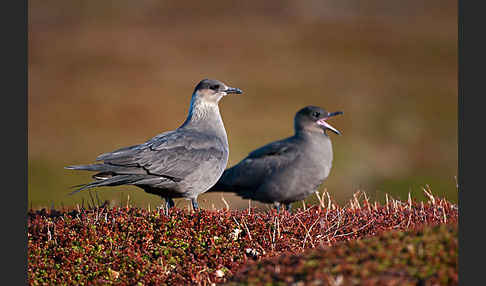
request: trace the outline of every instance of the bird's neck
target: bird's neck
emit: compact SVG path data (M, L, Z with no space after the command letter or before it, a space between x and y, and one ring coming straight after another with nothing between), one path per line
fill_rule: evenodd
M303 129L296 130L295 135L295 137L296 137L306 142L321 144L323 142L330 142L330 138L323 132L316 132Z
M196 99L192 99L190 107L187 118L180 128L196 129L199 131L214 135L220 137L227 143L227 137L226 133L217 102L209 102Z
M305 131L303 132L297 132L295 135L300 143L309 151L307 154L311 154L309 160L316 162L316 164L326 163L328 164L332 163L333 153L332 149L332 145L330 137L323 132L313 132Z

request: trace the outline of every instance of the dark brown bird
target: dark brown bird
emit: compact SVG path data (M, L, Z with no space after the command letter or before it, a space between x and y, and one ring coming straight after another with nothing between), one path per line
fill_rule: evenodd
M328 129L341 136L339 131L328 123L327 119L343 113L341 111L330 113L320 107L312 106L307 106L296 113L294 120L295 134L288 138L270 143L252 152L236 165L226 170L216 184L208 192L233 192L242 198L255 200L265 203L272 203L279 210L281 204L286 204L286 210L290 210L290 204L299 200L303 200L317 189L329 175L332 165L333 156L331 140L327 133Z

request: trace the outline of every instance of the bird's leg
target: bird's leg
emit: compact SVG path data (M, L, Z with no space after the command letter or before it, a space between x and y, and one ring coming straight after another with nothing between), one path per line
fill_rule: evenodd
M173 200L171 199L173 198L168 197L164 197L166 203L165 204L165 213L167 216L170 208L174 207L175 204Z
M286 206L286 209L290 214L291 210L291 204L289 203L284 205Z
M192 198L191 201L193 208L194 211L198 210L199 206L198 205L197 200L196 198Z
M170 198L166 198L166 204L168 208L171 208L175 206L175 204L172 198L168 197Z
M195 219L194 228L196 229L200 229L202 212L199 211L199 207L198 205L197 198L191 198L192 208L193 206L193 212Z

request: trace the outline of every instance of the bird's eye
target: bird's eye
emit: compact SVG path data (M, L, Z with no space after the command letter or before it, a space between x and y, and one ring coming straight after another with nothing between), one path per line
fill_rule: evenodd
M320 113L318 112L314 112L313 111L312 116L318 118L320 115Z
M211 88L209 89L214 90L218 90L220 87L220 85L213 85L209 87Z

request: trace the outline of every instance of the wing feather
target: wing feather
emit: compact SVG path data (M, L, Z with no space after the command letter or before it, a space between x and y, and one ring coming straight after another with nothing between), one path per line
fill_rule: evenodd
M174 178L180 180L190 174L204 162L213 159L219 160L223 158L225 150L225 146L222 140L215 136L193 131L186 131L177 130L163 133L142 144L119 149L113 152L100 155L97 159L109 164L120 166L144 168L148 174Z
M241 191L250 190L254 190L264 182L266 178L276 173L283 166L293 162L299 154L299 150L291 138L270 143L252 152L245 158L236 165L226 170L218 182L211 191L226 190Z

